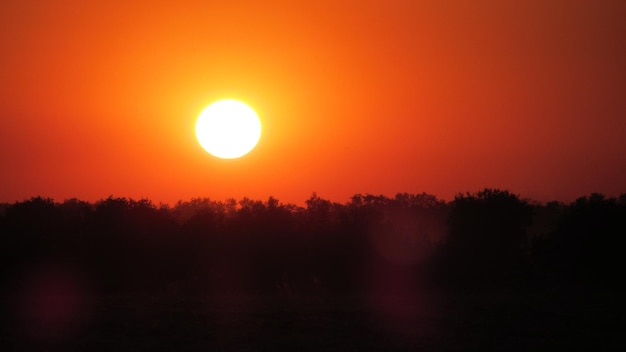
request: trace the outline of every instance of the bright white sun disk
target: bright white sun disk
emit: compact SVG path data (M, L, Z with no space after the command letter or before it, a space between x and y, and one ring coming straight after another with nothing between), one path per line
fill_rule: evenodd
M259 141L261 133L261 124L257 115L254 110L242 102L235 100L220 100L210 105L201 112L196 123L196 136L200 144L206 151L215 156L228 159L241 157L251 151Z

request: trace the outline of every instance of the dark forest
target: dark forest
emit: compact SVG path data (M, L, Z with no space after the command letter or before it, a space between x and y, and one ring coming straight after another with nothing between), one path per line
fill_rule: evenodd
M447 203L430 194L356 195L343 205L312 195L303 207L283 203L272 197L264 201L248 199L219 201L200 198L169 205L155 205L150 201L111 197L92 203L72 199L61 202L39 197L0 206L0 279L4 309L2 342L8 346L40 349L165 350L229 349L236 350L304 350L457 349L495 347L512 351L538 347L580 347L582 342L615 350L623 343L617 332L624 324L618 297L622 294L626 224L626 193L615 199L594 193L567 204L559 202L539 203L504 190L486 189L474 193L460 194ZM450 334L467 338L461 342L448 339ZM575 324L569 330L562 324Z

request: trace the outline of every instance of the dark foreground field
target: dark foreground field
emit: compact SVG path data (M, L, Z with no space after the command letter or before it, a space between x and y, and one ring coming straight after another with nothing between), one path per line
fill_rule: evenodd
M38 318L27 322L29 316L15 311L15 305L4 314L1 342L4 350L159 351L433 351L495 350L500 351L569 350L622 351L626 345L624 307L621 298L615 294L568 291L520 292L443 293L432 291L403 298L391 295L375 297L288 297L228 296L206 298L196 297L152 297L144 295L112 297L92 297L74 317ZM49 301L63 304L63 299L51 297Z

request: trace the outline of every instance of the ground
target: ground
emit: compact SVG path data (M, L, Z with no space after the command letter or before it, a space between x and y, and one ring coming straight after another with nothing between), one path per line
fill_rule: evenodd
M326 296L274 297L246 295L194 296L111 295L93 297L80 322L46 335L41 331L28 331L27 324L15 316L5 315L0 342L9 350L124 351L416 351L455 351L478 350L513 351L544 350L577 350L622 351L626 345L624 307L620 295L608 292L561 290L456 292L426 291L408 297L386 296Z

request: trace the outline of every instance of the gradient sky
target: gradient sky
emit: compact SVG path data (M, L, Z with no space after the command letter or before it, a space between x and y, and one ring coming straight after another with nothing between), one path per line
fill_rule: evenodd
M60 201L74 197L92 201L112 195L172 202L193 197L266 199L270 194L284 202L301 203L315 191L322 197L343 202L356 193L386 194L427 192L448 200L457 193L497 186L536 200L570 200L594 191L615 195L626 191L626 0L613 0L353 1L160 1L4 0L0 5L0 202L11 202L41 195ZM223 160L210 156L198 145L194 133L195 118L206 105L222 97L246 101L261 117L264 131L258 147L241 159Z

